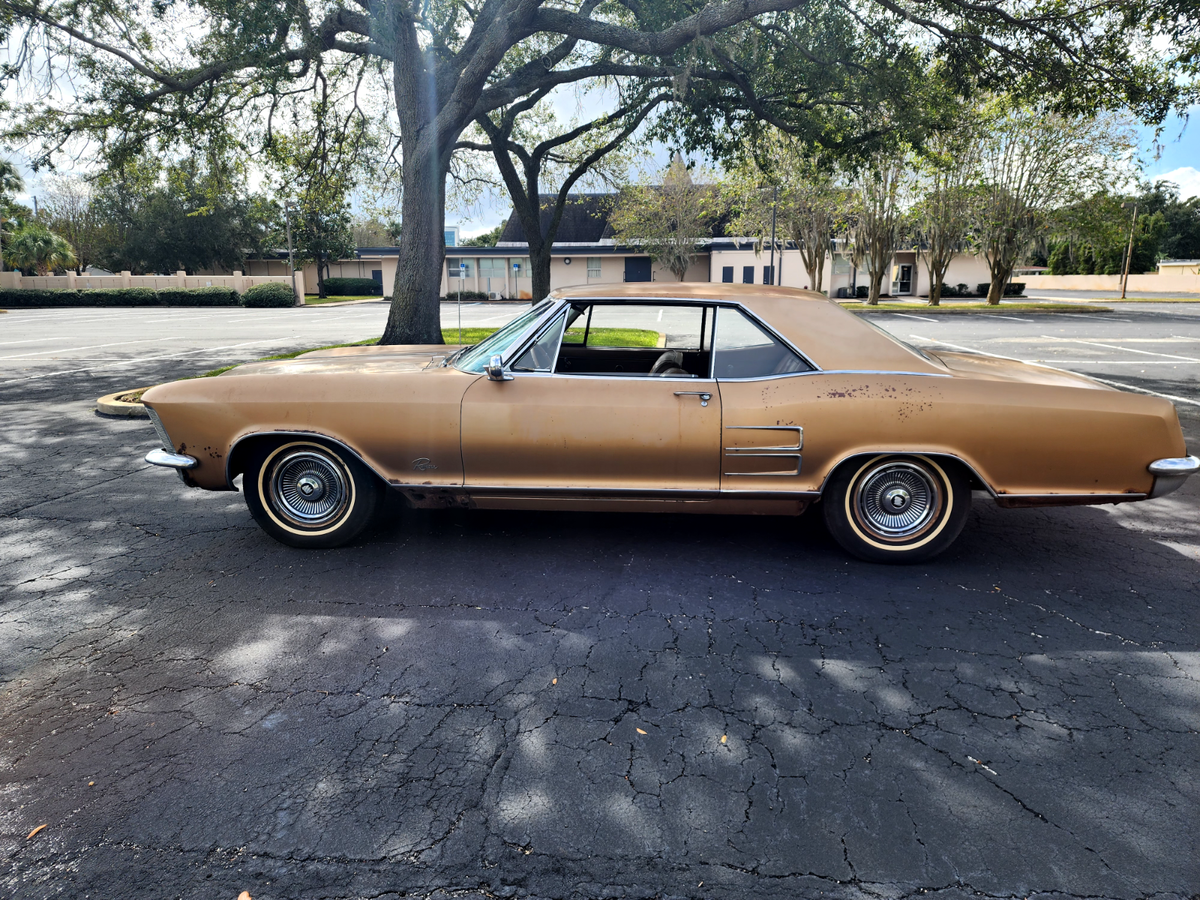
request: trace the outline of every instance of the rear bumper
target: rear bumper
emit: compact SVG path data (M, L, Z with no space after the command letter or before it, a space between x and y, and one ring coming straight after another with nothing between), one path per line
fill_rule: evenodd
M1200 470L1200 458L1193 456L1156 460L1148 466L1149 472L1155 476L1154 485L1148 497L1155 498L1164 496L1176 490L1183 485L1189 475L1193 474Z

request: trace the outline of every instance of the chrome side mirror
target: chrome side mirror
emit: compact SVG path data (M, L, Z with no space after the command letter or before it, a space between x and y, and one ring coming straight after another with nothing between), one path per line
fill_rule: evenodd
M492 355L485 367L485 372L489 380L499 382L513 380L512 376L505 373L503 367L502 359L500 355Z

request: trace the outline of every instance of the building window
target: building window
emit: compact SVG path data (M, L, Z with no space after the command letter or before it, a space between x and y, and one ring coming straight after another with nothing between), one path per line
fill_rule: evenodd
M453 227L447 228L444 231L444 236L445 246L452 247L457 246L458 230L457 226Z
M515 277L530 277L530 264L528 258L509 258L510 267Z
M473 264L472 260L462 259L447 259L448 270L448 276L452 278L465 277L473 277ZM466 267L460 269L460 264Z
M743 266L742 281L743 284L754 284L754 266Z
M482 277L504 278L506 274L506 261L504 258L492 257L487 257L479 259L479 270Z
M734 266L724 266L722 269L722 283L733 283L734 279Z
M770 285L774 284L774 266L766 265L768 266L763 266L763 279L762 283L765 285Z
M850 260L848 256L838 254L832 257L832 275L849 275L851 269Z
M601 257L587 257L587 278L601 278Z

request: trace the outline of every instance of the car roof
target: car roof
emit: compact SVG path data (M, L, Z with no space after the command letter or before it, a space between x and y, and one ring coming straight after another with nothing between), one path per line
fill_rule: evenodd
M548 296L556 300L650 300L725 301L740 304L785 338L823 370L883 371L903 371L946 375L946 369L864 322L821 293L776 286L699 282L645 282L558 288Z
M656 299L731 300L751 306L755 297L769 297L818 302L827 302L827 297L821 293L784 287L704 282L634 282L618 284L602 284L559 288L552 292L551 297L566 299Z

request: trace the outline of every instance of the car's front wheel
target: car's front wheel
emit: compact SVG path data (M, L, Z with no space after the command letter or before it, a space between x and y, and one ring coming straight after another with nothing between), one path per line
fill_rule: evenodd
M329 548L343 545L354 539L374 518L382 505L383 492L377 479L362 462L350 455L320 443L302 440L258 447L249 460L243 479L243 488L250 513L265 532L284 544L300 548Z
M911 563L929 559L949 548L964 526L970 508L970 484L958 468L924 456L881 455L871 458L859 458L843 465L832 475L823 497L824 514L830 532L842 547L859 558L875 562Z

